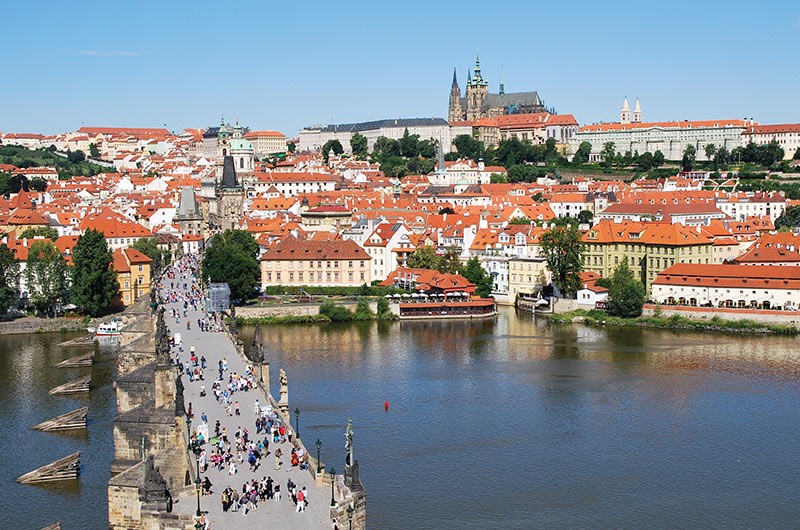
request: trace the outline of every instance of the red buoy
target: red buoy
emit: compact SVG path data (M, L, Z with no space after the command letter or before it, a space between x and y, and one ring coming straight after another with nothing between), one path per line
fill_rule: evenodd
M384 407L387 412L389 408L389 402L387 401L384 402Z

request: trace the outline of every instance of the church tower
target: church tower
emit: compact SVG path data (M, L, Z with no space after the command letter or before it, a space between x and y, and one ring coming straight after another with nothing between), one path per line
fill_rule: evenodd
M634 110L632 116L632 122L635 123L641 123L642 121L642 115L638 98L637 97L635 104Z
M451 87L449 103L448 120L450 123L464 120L464 110L461 103L461 94L457 80L455 67L454 69L453 78Z
M626 96L620 112L620 124L627 124L631 123L631 114L628 101Z
M480 66L479 58L476 54L476 61L473 75L466 88L466 120L471 121L481 117L481 111L483 103L488 94L488 83L482 78Z
M210 215L213 228L224 230L231 229L238 229L243 215L243 205L245 198L245 189L238 181L236 174L235 163L232 155L224 156L221 182L217 185Z

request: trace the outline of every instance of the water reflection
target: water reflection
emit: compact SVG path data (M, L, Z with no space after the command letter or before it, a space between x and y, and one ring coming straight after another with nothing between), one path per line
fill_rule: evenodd
M274 375L281 366L289 372L292 398L303 411L306 432L323 440L323 460L338 467L344 458L341 434L348 416L353 418L362 473L370 494L370 527L383 528L664 527L791 526L800 513L791 493L800 476L800 466L791 449L800 435L797 419L800 357L798 338L750 337L640 329L598 329L581 326L550 326L543 320L504 308L496 320L468 322L448 321L376 323L268 327L267 335ZM760 507L743 514L737 499L743 498ZM433 492L446 488L449 500L443 504ZM742 462L737 468L730 460L728 450ZM383 411L383 401L390 401L390 411Z

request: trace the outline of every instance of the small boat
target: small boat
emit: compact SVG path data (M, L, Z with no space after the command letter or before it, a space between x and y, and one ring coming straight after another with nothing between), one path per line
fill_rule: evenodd
M118 321L110 321L112 322L101 323L96 329L92 328L86 328L91 333L95 333L96 336L119 336L122 330L122 324Z

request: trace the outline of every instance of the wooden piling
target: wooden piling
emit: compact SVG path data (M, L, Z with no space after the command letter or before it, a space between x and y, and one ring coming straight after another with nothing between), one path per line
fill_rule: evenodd
M30 484L55 481L69 480L73 480L78 478L80 466L80 453L79 451L43 466L18 477L16 481L23 484Z
M69 358L55 365L56 368L63 368L86 367L92 365L94 356L94 352L90 352L81 355Z
M58 386L49 391L50 395L62 394L83 393L89 392L90 390L91 375L88 375Z
M88 406L86 406L55 417L45 421L33 427L33 429L47 432L80 429L85 429L88 410Z

